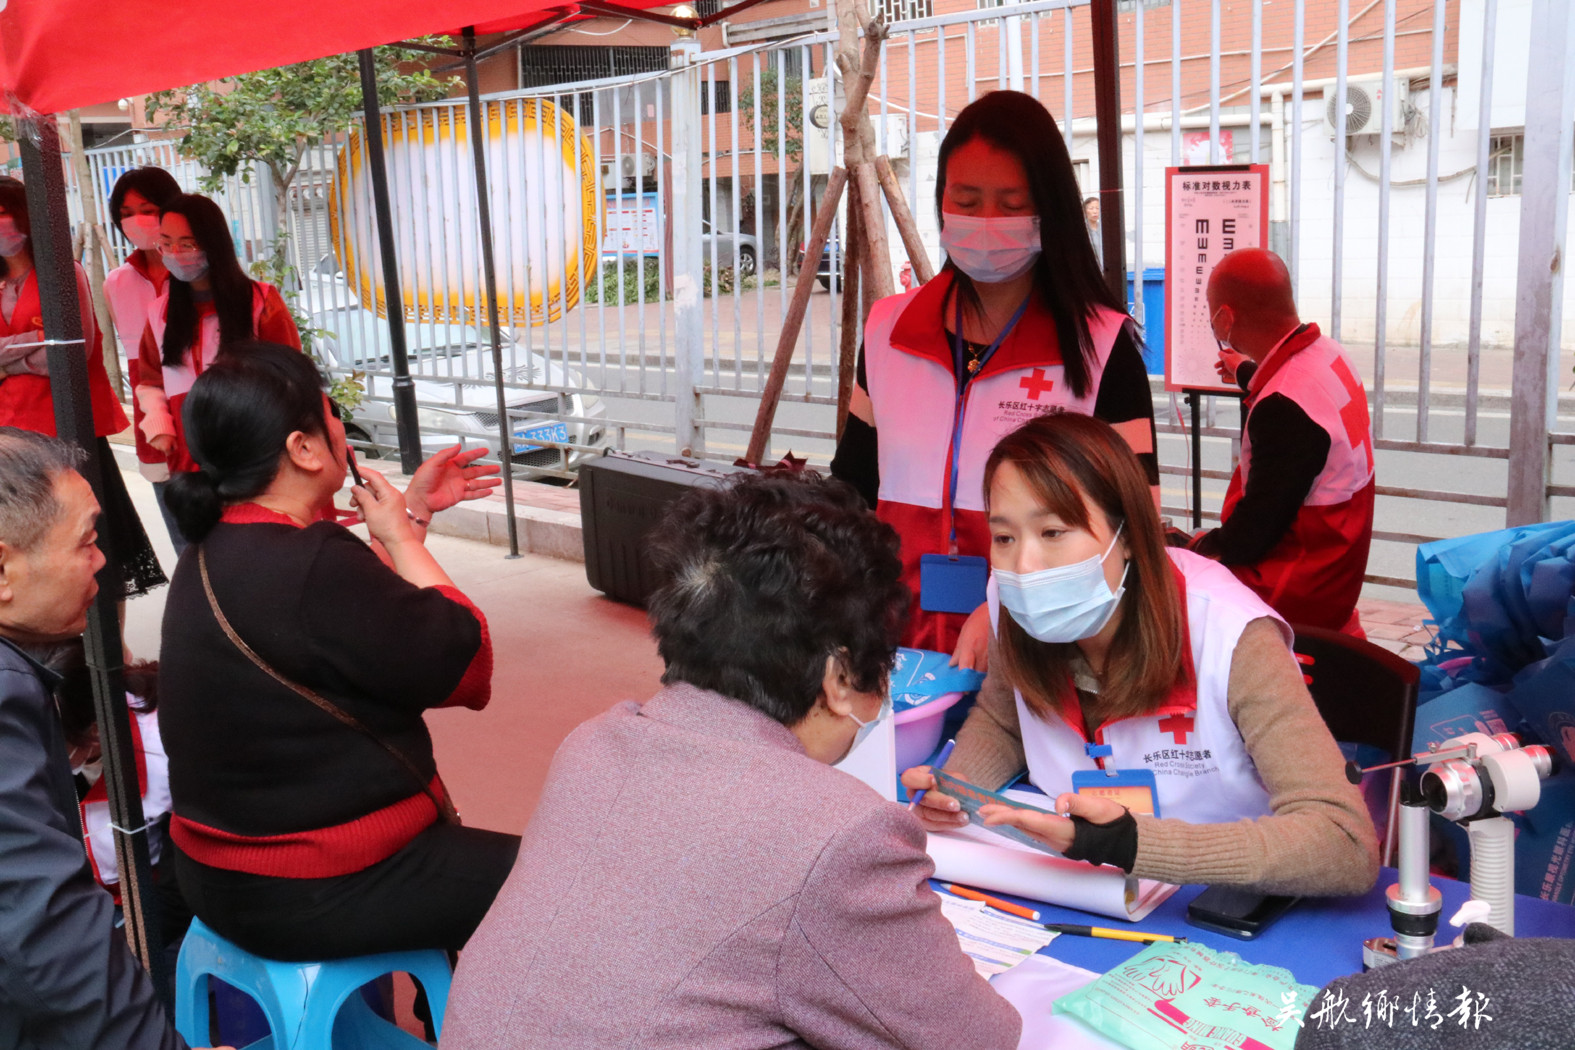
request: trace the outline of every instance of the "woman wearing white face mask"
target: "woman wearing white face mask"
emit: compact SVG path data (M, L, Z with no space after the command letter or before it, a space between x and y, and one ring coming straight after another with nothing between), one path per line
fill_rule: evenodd
M0 176L0 258L4 261L0 280L0 426L14 426L55 437L56 425L38 282L34 270L25 187L19 180ZM167 582L117 469L105 470L101 529L109 568L101 579L120 580L117 598L135 597ZM106 438L127 429L128 422L109 382L86 274L81 265L74 266L87 365L89 397L101 461L114 467Z
M947 263L935 280L913 291L877 302L868 319L849 418L831 472L854 485L902 538L905 579L917 601L903 644L954 653L961 666L984 666L989 631L983 608L988 548L980 481L983 462L996 441L1028 419L1053 410L1093 415L1112 423L1142 459L1158 499L1151 393L1130 319L1102 278L1084 223L1079 192L1061 133L1045 108L1029 95L1002 91L985 95L958 114L940 148L937 199Z
M139 377L135 392L142 418L137 426L172 474L199 469L186 445L181 414L183 399L197 378L226 347L255 340L302 348L301 338L287 306L272 285L248 278L238 261L226 219L216 203L200 195L179 194L161 210L158 244L169 278L162 293L149 305L139 347ZM187 543L164 510L176 552L182 551Z
M990 823L1012 823L1074 859L1113 864L1142 877L1174 882L1248 885L1280 893L1337 895L1365 892L1377 878L1377 838L1361 797L1343 776L1343 759L1305 688L1284 622L1224 567L1187 551L1167 549L1138 463L1110 427L1096 420L1067 414L1036 419L1001 441L986 464L993 573L991 670L945 768L971 782L994 789L1026 770L1038 787L1054 797L1054 817L991 805L980 811ZM931 791L917 808L927 826L938 831L967 823L953 799ZM1132 806L1074 790L1120 786ZM934 783L926 766L902 775L910 790Z
M128 384L134 391L139 382L141 337L147 325L149 308L162 292L169 276L158 249L160 209L182 193L174 178L162 168L147 166L132 169L119 176L109 196L109 215L115 219L117 229L132 247L124 262L104 277L103 291L120 344L126 356ZM160 491L170 475L164 456L149 445L140 426L133 430L140 472ZM143 414L133 398L134 424L141 424Z

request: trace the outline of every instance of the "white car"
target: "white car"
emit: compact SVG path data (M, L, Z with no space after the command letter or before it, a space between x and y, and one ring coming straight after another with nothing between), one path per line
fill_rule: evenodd
M484 445L491 451L485 458L496 461L501 442L490 342L475 325L406 323L405 330L423 458L458 441L469 447ZM534 390L506 389L512 440L510 455L518 475L572 471L608 443L603 424L607 409L578 373L521 346L506 334L502 347L506 380L542 387ZM398 454L397 419L393 399L391 344L387 320L354 306L313 314L314 346L324 364L333 372L365 371L366 399L354 410L345 430L353 443L375 454Z

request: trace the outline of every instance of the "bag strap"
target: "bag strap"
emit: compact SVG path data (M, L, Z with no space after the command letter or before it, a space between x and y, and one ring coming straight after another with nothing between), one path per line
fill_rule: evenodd
M422 773L408 756L385 740L358 718L314 691L287 678L260 657L236 632L219 606L211 583L204 546L198 544L198 562L203 586L211 611L227 638L257 667L277 682L306 699L318 708L346 726L359 732L377 744L401 765L433 803L445 823L457 824L461 821L445 789L441 795L435 793ZM441 776L436 776L438 784L442 785Z

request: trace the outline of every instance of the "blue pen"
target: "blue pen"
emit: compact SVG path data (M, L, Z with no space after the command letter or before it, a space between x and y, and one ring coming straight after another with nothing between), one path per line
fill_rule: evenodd
M932 769L942 768L950 756L955 746L955 739L949 739L944 745L932 765ZM910 809L916 807L923 799L928 789L920 789L913 798L910 804Z

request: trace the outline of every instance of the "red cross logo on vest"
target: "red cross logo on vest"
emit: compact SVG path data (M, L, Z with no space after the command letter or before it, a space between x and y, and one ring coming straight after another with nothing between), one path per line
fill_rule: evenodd
M1035 368L1030 375L1025 377L1020 380L1019 386L1027 392L1028 399L1037 402L1041 394L1050 392L1054 386L1054 381L1046 378L1044 368Z
M1348 399L1339 414L1348 442L1353 450L1365 447L1368 469L1373 467L1373 451L1370 439L1370 420L1365 393L1358 380L1344 361L1338 358L1334 361L1334 371L1346 392Z
M1160 731L1172 733L1174 742L1179 745L1185 745L1187 741L1187 735L1194 730L1194 719L1191 713L1179 712L1159 720L1158 727Z

